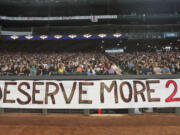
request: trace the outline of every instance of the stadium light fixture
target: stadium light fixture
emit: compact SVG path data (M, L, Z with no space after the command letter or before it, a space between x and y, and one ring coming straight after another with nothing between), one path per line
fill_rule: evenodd
M72 39L76 38L78 36L74 34L72 34L67 37L70 37Z
M100 33L102 34L92 34L76 35L77 34L63 35L58 34L56 35L30 35L32 34L26 35L22 35L24 36L20 35L20 36L14 35L8 36L7 34L7 40L46 40L44 39L49 40L59 40L63 39L61 40L66 39L105 39L105 38L109 39L113 39L119 37L120 42L119 40L120 45L123 41L123 40L120 39L125 37L120 34L115 33L117 34L115 36L114 34L108 35L104 33Z
M48 36L46 35L41 35L40 38L43 39L43 40L48 38Z
M32 35L28 35L24 37L27 39L30 40L34 37Z
M12 35L11 38L15 40L19 38L20 37L16 35Z
M122 36L122 34L118 33L113 34L113 36L117 38L118 38Z
M62 35L55 35L54 38L57 39L61 39L62 37Z
M92 37L92 35L88 34L84 34L83 37L88 38Z
M104 38L108 35L104 34L99 34L98 36L102 38Z

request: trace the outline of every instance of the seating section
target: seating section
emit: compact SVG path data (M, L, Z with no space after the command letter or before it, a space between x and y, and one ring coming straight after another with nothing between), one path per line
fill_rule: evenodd
M119 53L109 54L109 57L115 61L116 61L116 65L117 63L123 71L123 74L136 74L140 75L141 74L145 75L160 74L175 74L180 73L180 52L137 52L133 53Z
M96 75L121 74L121 70L113 62L108 60L104 55L105 54L97 53L64 53L58 52L60 53L1 53L0 60L0 71L1 75L10 76L10 75L27 76L31 76L42 75L46 76L59 75Z
M16 53L1 53L0 58L0 75L5 76L17 75L20 76L37 76L67 75L119 75L134 74L138 75L167 74L175 74L180 73L180 53L176 52L152 53L145 52L127 53L116 53L112 54L96 53L66 53L62 52L50 53Z

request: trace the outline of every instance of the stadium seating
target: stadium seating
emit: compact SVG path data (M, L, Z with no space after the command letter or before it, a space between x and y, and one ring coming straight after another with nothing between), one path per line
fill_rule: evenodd
M2 53L0 57L0 74L3 76L9 76L13 75L22 76L35 76L39 75L42 76L65 75L112 75L133 74L141 74L145 75L160 74L176 74L180 72L180 53L176 52L156 53L141 52L131 53L116 53L112 54L96 53L64 53L58 52L60 53L38 53L40 54L34 53Z

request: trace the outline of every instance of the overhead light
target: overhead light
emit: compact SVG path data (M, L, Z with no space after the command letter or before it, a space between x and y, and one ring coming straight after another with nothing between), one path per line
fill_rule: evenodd
M43 39L43 40L48 38L48 36L46 35L41 35L40 38Z
M28 35L24 37L29 40L33 38L33 36L32 35Z
M92 35L88 34L84 34L83 37L88 38L92 37Z
M19 38L19 36L13 35L12 34L11 38L14 39L14 40Z
M118 38L122 36L122 34L118 33L112 35L117 38Z
M78 36L74 34L70 34L72 35L67 36L73 39L77 37Z
M59 39L63 38L62 37L62 35L55 35L54 38Z
M99 34L98 36L102 38L106 37L108 35L104 34Z

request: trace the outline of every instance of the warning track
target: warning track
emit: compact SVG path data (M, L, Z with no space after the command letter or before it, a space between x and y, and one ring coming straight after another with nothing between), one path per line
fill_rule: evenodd
M149 115L151 114L146 115L132 116L127 115L117 116L107 116L103 117L95 116L70 115L50 114L46 116L43 116L39 114L4 114L0 116L0 135L113 135L169 135L180 135L180 117L173 114L163 114Z

